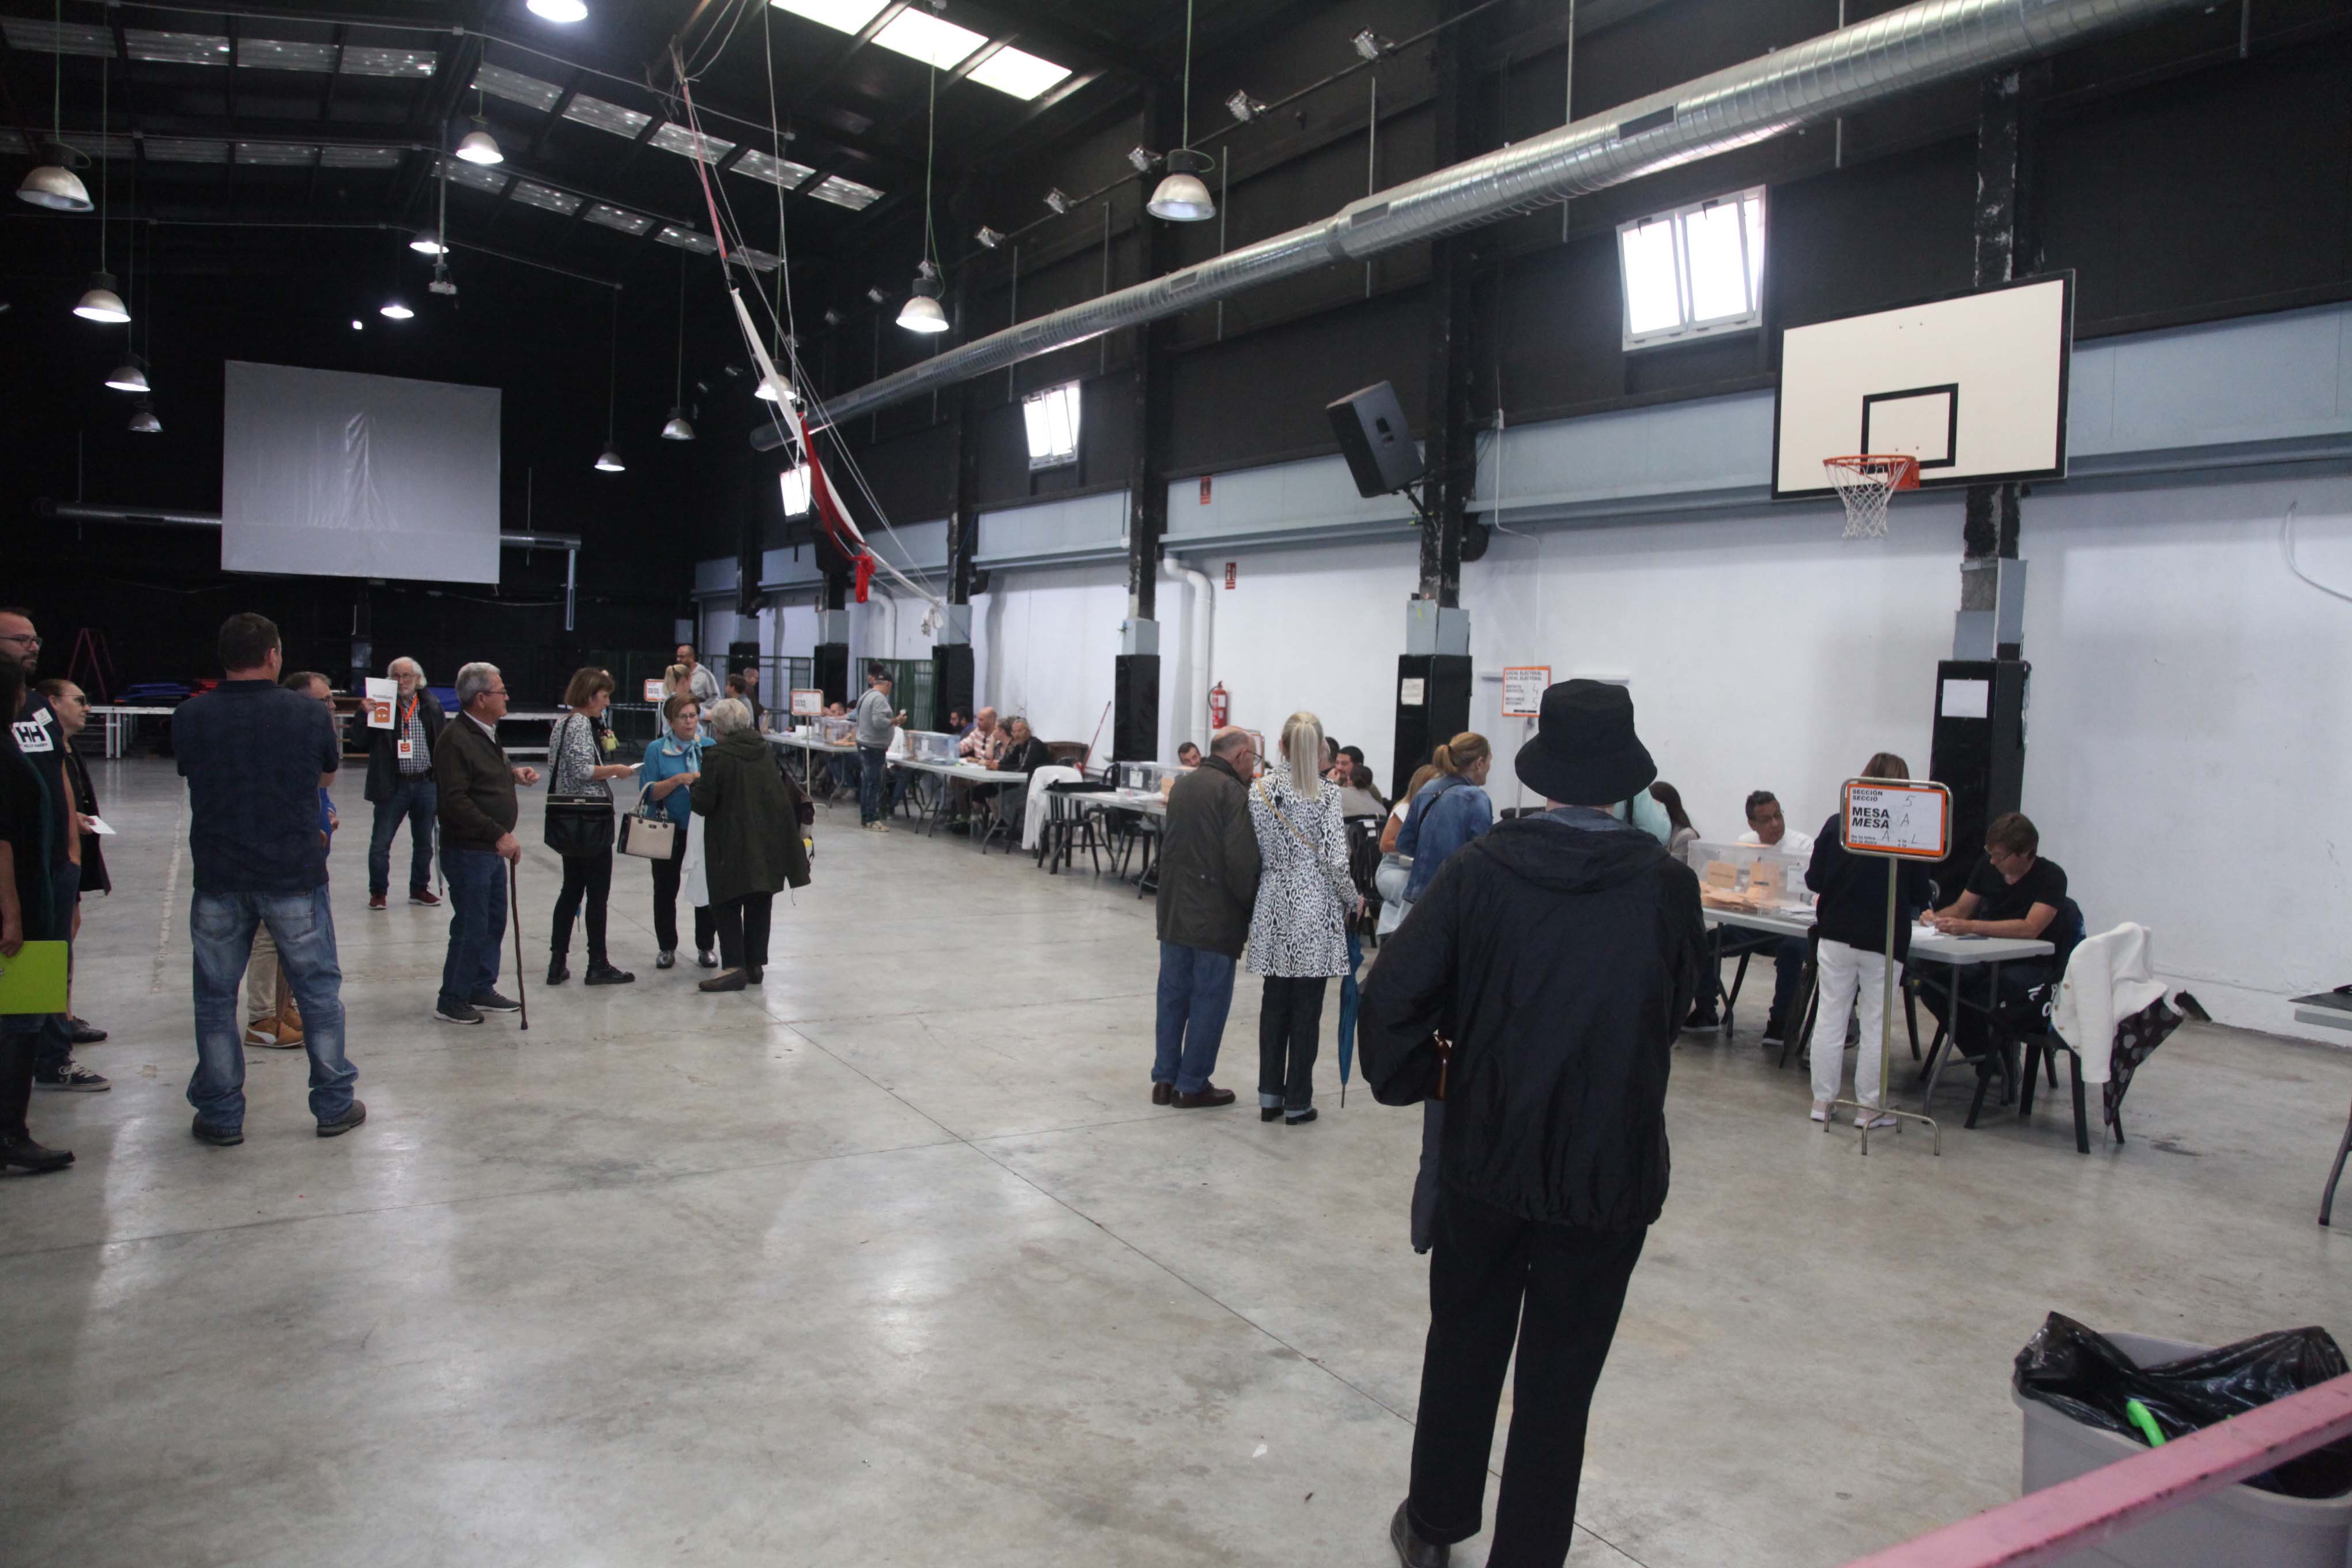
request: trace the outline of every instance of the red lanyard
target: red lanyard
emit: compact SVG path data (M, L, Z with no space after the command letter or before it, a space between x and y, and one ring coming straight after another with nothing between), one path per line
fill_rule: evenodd
M418 698L412 696L406 710L402 717L402 730L405 730L408 724L414 721L418 706Z

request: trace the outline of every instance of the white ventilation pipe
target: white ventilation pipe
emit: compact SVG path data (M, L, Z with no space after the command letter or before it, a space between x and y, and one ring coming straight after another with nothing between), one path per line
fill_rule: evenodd
M1211 732L1208 717L1208 697L1212 683L1214 610L1213 584L1204 573L1172 558L1168 563L1186 580L1188 596L1187 687L1192 689L1192 708L1180 732L1180 739L1192 738L1206 758Z

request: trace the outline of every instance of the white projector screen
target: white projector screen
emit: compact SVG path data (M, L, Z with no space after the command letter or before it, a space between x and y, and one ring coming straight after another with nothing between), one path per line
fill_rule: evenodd
M391 377L230 361L226 366L222 554L223 570L282 574L497 583L499 565L500 390Z

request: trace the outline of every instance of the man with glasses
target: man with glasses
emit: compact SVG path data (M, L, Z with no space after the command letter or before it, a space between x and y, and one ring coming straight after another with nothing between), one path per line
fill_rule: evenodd
M457 1025L480 1025L485 1012L516 1013L520 1005L497 991L501 947L509 916L506 863L519 863L521 848L512 830L520 816L516 786L536 784L536 770L511 764L495 739L495 726L507 711L509 696L498 667L479 662L463 666L455 681L461 715L445 727L434 761L443 869L452 917L436 1018Z
M51 703L34 685L43 642L27 610L13 606L0 609L0 658L7 658L19 668L25 694L11 721L17 748L38 778L47 799L50 818L48 870L58 910L70 910L70 933L79 934L79 896L82 869L81 838L70 781L65 764L67 736ZM99 1092L112 1087L105 1077L80 1068L71 1059L71 1025L66 1013L42 1016L36 1056L35 1088L47 1091Z
M386 669L396 687L391 728L368 727L364 709L354 716L351 738L369 753L363 797L374 807L368 855L369 910L383 910L388 904L393 845L404 820L410 827L411 848L408 881L408 902L420 907L436 907L442 902L430 888L434 825L438 813L432 760L446 721L436 699L425 689L424 672L416 660L404 657L393 659Z
M1235 1093L1210 1083L1232 997L1236 963L1244 948L1263 863L1249 808L1247 781L1256 771L1257 756L1249 732L1228 727L1213 735L1210 760L1175 783L1170 794L1160 866L1157 923L1160 949L1151 1103L1190 1109L1231 1105Z
M92 894L111 894L111 883L104 860L100 837L92 825L100 820L100 808L87 763L70 744L88 725L90 705L87 694L74 681L50 677L38 682L37 691L49 701L67 745L60 752L79 828L81 868L78 882L76 912L81 900ZM77 1046L102 1043L109 1034L69 1011L67 1017L70 1044Z

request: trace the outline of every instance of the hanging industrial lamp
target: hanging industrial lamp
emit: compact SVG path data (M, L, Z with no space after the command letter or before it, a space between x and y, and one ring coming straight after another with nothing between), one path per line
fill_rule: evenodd
M527 9L542 19L560 24L574 24L585 19L589 10L583 0L527 0Z
M1202 176L1216 168L1214 160L1189 146L1190 79L1193 26L1193 0L1188 0L1182 89L1182 145L1168 153L1165 160L1167 172L1146 205L1146 211L1155 217L1172 222L1201 222L1216 216L1215 204Z
M82 181L66 163L74 155L68 147L52 143L48 149L49 160L29 171L18 186L17 195L22 201L50 210L79 214L94 210L92 203Z
M123 363L110 374L104 383L108 388L128 393L148 394L151 388L145 371L145 362L142 356L131 353Z
M410 240L409 247L413 251L430 257L437 257L445 254L446 247L434 230L419 230Z
M92 275L90 285L74 308L73 313L86 320L110 324L123 324L131 320L130 312L116 289L116 279L106 268L106 161L100 156L101 188L99 207L100 269ZM107 109L107 59L101 58L101 110L100 148L105 144Z
M381 306L379 311L382 316L394 321L406 321L412 319L415 312L396 296Z
M950 325L940 302L943 291L935 260L936 251L932 215L932 184L936 126L936 93L937 69L934 65L929 73L930 89L926 152L924 255L909 296L896 320L901 329L927 336L948 332Z
M160 434L163 427L160 420L153 411L148 400L142 397L137 405L128 427L131 433L145 434Z
M676 370L674 387L674 404L667 419L660 432L662 438L676 441L690 441L696 438L695 430L684 414L682 395L683 331L683 308L686 269L685 255L682 251L679 258L679 281Z
M943 290L934 265L926 259L920 266L910 294L897 319L897 324L903 329L921 334L943 333L950 330L950 323L940 302Z
M612 305L611 343L608 360L608 419L607 440L593 466L598 471L614 473L625 471L625 465L618 451L614 434L614 425L617 379L617 315L618 291L616 288Z
M478 89L478 110L472 121L474 128L464 135L454 151L454 156L461 161L484 166L501 163L504 160L503 153L488 131L484 112L486 99Z

